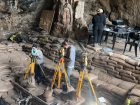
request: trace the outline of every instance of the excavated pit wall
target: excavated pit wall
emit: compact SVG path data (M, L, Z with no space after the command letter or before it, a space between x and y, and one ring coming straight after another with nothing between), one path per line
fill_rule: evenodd
M45 3L47 2L44 0L14 0L10 1L12 0L1 0L0 3L0 30L6 32L15 32L19 30L25 30L38 26L39 22L39 19L43 8Z
M139 105L140 96L139 91L140 91L139 78L139 62L131 59L126 56L109 52L100 52L99 49L101 48L95 48L90 46L86 46L86 50L88 51L88 67L87 67L91 81L95 89L95 91L98 97L104 96L109 102L114 104L114 102L118 105L122 105L128 95L131 97L131 105ZM26 52L30 52L32 45L33 44L23 44L25 43L18 44L14 43L14 44L6 42L1 42L0 47L1 63L1 86L3 85L4 87L7 85L11 85L6 88L0 88L1 95L5 99L11 102L13 102L10 97L7 97L8 93L8 92L12 91L13 87L9 82L6 81L11 80L15 80L15 76L20 76L24 74L29 63L30 58L23 52L20 50L24 50ZM53 61L58 59L58 54L60 46L60 45L64 40L63 38L59 38L53 37L49 35L45 35L45 39L47 37L53 41L49 44L48 42L42 49L43 53L46 57L44 57L44 70L46 75L51 79L53 76L56 65L57 64ZM85 103L93 99L94 101L94 97L90 88L87 78L85 74L81 91L81 96L83 97L87 100ZM71 83L74 88L77 89L77 85L78 81L79 73L75 68L71 73ZM77 55L76 58L75 66L80 66L80 59ZM50 86L51 85L47 82L45 87L45 85L41 85L41 89L45 90L46 86ZM21 85L26 86L26 81L22 83L21 82ZM32 37L34 38L30 38L34 41L37 41L37 38ZM62 82L65 82L64 77L63 75L62 78ZM74 43L75 41L70 39L71 43ZM60 98L57 97L60 102L63 96ZM37 96L39 92L43 94L44 93L39 91L38 89ZM35 35L37 36L35 37L41 37L39 36ZM56 78L56 82L57 84L57 80ZM22 79L20 79L21 81L22 82ZM11 63L8 62L11 61ZM57 42L58 44L55 43Z
M140 27L140 22L138 21L140 17L139 15L140 11L139 4L140 6L140 1L138 0L83 0L81 1L85 1L84 20L85 19L87 23L87 24L92 23L92 17L98 12L96 12L98 8L102 8L104 11L105 16L111 20L119 20L119 19L124 21L128 26L132 27L136 27L136 26Z
M117 54L109 52L100 52L99 50L102 48L95 48L87 45L86 48L86 49L88 52L88 67L89 75L97 93L99 96L103 96L111 102L113 103L114 102L119 103L116 105L121 105L125 100L128 95L130 95L131 99L131 105L135 105L135 104L139 103L139 93L135 91L139 91L139 61L133 60L128 57L124 55ZM42 50L45 56L51 60L56 60L58 59L58 55L60 44L49 44L49 43L45 45L43 50ZM56 64L49 61L47 61L47 63L45 66L46 74L50 77L52 77L54 73L55 67ZM77 87L78 79L79 75L78 71L74 70L73 70L71 74L71 78L72 86L74 86L75 90ZM87 92L86 89L89 89L89 84L88 84L86 76L85 76L84 80L86 85L83 86L83 90L85 95L86 95L93 92L90 89L90 93L88 90L89 93L85 93ZM55 42L59 42L57 43L63 42L64 39L62 38L57 38L50 36L47 37L49 38ZM80 66L80 59L81 58L77 57L76 58L75 66ZM71 42L75 42L73 41L71 40ZM95 52L97 51L100 53ZM27 51L26 47L25 48Z
M23 78L29 64L30 58L26 53L22 51L22 46L26 46L25 45L24 43L16 44L18 43L10 43L6 41L3 42L1 42L0 47L0 57L1 55L0 64L0 94L1 98L0 102L2 102L2 105L17 105L16 100L20 98L19 97L20 92L23 92L23 96L27 97L30 96L26 94L25 95L23 91L9 82L9 80L11 80L15 81L21 86L28 90L28 91L36 96L41 96L38 98L40 98L45 101L47 100L41 95L46 91L46 87L52 85L48 82L47 82L43 84L39 84L41 85L35 84L37 88L33 87L34 84L32 80L30 84L29 83L29 77L28 77L24 80ZM75 99L76 98L71 99L67 104L65 99L65 95L63 94L58 94L61 93L61 89L60 92L56 90L56 91L54 90L53 94L54 100L46 103L49 103L51 105L56 105L56 101L57 102L61 105L66 105L81 104L85 101L84 98L80 97L78 102L72 101L72 102L70 101ZM49 62L55 66L57 65L52 61L44 57L44 63L46 66ZM28 102L31 103L34 105L38 105L38 101L34 101L34 99L32 99ZM32 49L29 47L33 46L31 44L29 45L27 44L29 49ZM45 73L50 76L54 74L54 72L52 72L52 74ZM69 98L69 94L67 97L67 101ZM74 97L75 95L77 93L74 93ZM53 69L52 71L54 71Z

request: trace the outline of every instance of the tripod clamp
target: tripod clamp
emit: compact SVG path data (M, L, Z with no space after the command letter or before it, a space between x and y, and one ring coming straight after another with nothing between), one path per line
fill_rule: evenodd
M58 62L59 61L62 62L63 61L64 63L64 58L59 58Z
M37 56L31 55L30 58L34 60L36 60Z
M87 72L87 71L86 67L85 69L80 69L83 71Z

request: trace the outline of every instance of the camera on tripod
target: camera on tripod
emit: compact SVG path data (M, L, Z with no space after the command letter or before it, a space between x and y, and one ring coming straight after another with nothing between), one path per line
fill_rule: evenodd
M37 50L36 49L32 48L31 52L31 56L29 57L33 58L36 58L37 56Z
M32 48L31 53L31 55L36 56L37 52L37 50Z

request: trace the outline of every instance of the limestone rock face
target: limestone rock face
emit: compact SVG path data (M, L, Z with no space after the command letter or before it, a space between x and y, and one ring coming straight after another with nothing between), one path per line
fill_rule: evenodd
M52 35L61 37L65 37L75 39L75 38L78 39L88 38L87 36L88 30L86 22L83 18L84 8L84 2L80 1L64 0L58 0L61 1L57 3L57 7L56 4L54 4L56 8L55 11L56 15L53 23L52 34Z
M76 19L81 18L83 18L84 10L84 2L80 1L78 2L77 3L77 4L75 12L75 17Z
M140 7L139 9L140 1L138 0L1 0L0 3L0 31L6 31L13 32L21 30L25 30L29 28L35 27L39 24L39 20L42 9L49 10L54 10L55 14L53 24L51 29L51 33L55 36L65 37L69 37L73 39L83 38L84 37L82 36L87 37L87 27L82 23L78 23L82 20L85 20L86 24L91 24L93 16L96 14L98 9L101 8L104 10L104 15L111 20L121 19L122 20L128 25L131 27L135 27L136 26L140 27L140 16L139 17ZM81 27L83 28L79 28L79 25L75 26L77 23L83 26Z
M87 24L91 23L92 17L98 12L95 12L99 9L97 8L102 8L104 11L104 15L111 20L118 20L118 19L122 20L128 25L131 27L135 27L136 26L140 27L140 22L138 21L140 18L139 14L140 8L139 9L140 1L138 0L85 0L85 5L84 16L85 21L86 19Z
M43 5L45 2L45 0L32 1L26 0L1 0L0 3L0 30L9 31L15 31L31 28L36 21L37 25L39 23L35 20L38 19L39 15L41 12Z
M67 2L64 0L60 0L60 1L57 5L57 9L55 11L57 15L56 17L56 21L54 21L54 25L53 28L52 33L54 36L58 36L63 37L61 36L65 37L68 37L68 33L72 31L72 27L73 17L72 4L71 6L70 2L67 1Z
M76 19L74 22L74 26L73 27L75 28L73 28L75 32L76 35L75 36L77 40L81 40L80 39L82 40L87 38L88 36L88 28L86 22L83 18L78 18L80 19Z
M124 0L126 1L122 0L113 0L113 1L111 0L110 2L112 11L111 12L111 13L114 12L116 13L116 16L120 19L124 20L127 24L133 27L135 26L139 26L140 28L140 22L138 21L140 18L139 14L140 8L139 10L140 1L136 0Z

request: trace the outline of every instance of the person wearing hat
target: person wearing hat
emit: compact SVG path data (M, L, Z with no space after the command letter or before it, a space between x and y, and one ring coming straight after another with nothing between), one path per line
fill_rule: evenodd
M41 50L37 49L37 45L35 44L33 44L32 49L35 50L36 50L36 54L37 58L36 58L38 61L39 62L36 61L35 64L35 79L37 83L38 81L38 85L41 81L42 82L43 77L43 73L41 69L41 68L43 69L43 54ZM38 79L39 76L39 81ZM40 63L38 64L38 62ZM40 64L40 65L39 67L39 64ZM40 66L41 66L41 67L40 69Z
M101 42L101 38L103 31L104 27L106 27L106 19L104 15L103 14L102 15L103 11L102 9L98 9L98 13L93 17L92 22L94 24L93 28L94 40L94 47L100 46L99 45Z
M70 81L70 74L74 66L75 62L75 54L76 56L75 51L76 50L75 47L73 45L69 45L69 41L70 40L66 39L65 40L62 44L62 48L63 46L66 50L65 57L64 56L64 61L66 69L67 74L68 84L69 86L68 91L71 91L75 89L71 86Z

